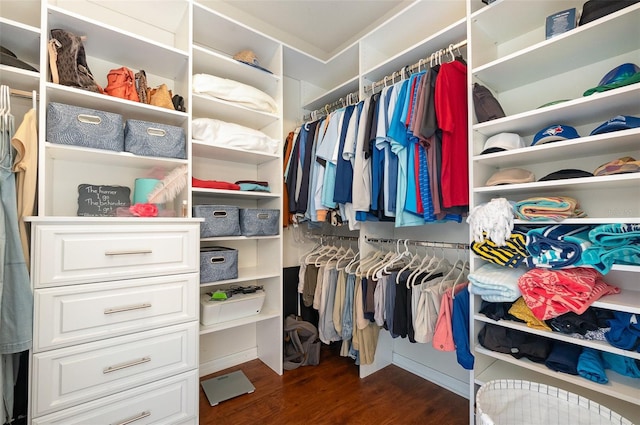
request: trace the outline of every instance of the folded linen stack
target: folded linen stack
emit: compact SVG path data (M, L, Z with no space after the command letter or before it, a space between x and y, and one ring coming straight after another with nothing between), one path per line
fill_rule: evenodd
M526 233L526 249L532 255L526 259L528 267L545 267L556 269L586 265L582 256L583 251L589 248L592 244L589 238L589 231L593 228L590 226L555 225L546 227L533 229Z
M505 268L491 263L486 263L467 276L470 283L469 290L472 294L480 295L483 300L491 302L512 302L518 299L521 295L518 285L518 279L525 273L524 269Z
M614 223L610 224L604 224L596 227L591 230L588 235L592 245L582 253L584 264L590 264L599 271L604 274L609 272L614 263L630 265L640 265L640 224L633 224Z
M578 201L570 197L562 196L556 197L534 197L525 199L515 204L515 213L517 217L524 220L535 221L554 220L558 221L566 218L570 218L574 217L579 218L586 217L586 213L580 209Z
M581 314L598 299L605 295L620 293L620 289L603 281L600 273L594 269L582 267L572 268L573 269L553 270L536 268L528 271L521 276L518 281L518 286L527 304L538 319L545 320L553 318L570 311Z

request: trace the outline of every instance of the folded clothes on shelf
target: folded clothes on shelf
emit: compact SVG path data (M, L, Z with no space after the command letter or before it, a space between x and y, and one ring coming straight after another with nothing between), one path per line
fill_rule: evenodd
M518 279L525 273L524 269L505 268L491 263L486 263L473 272L467 275L470 283L469 290L472 294L480 295L483 300L494 302L513 302L521 296L520 290L518 287Z
M605 369L610 369L622 375L634 378L640 378L640 367L635 359L617 354L606 352L602 352L603 365Z
M551 351L545 361L545 365L550 369L556 371L566 373L573 375L578 375L578 364L580 355L582 351L582 347L579 345L575 345L564 341L554 340Z
M193 177L192 178L192 186L195 188L207 188L211 189L234 190L240 190L240 186L236 184L229 182L224 181L208 180L203 180Z
M532 197L516 202L515 207L515 213L518 219L532 221L561 220L567 218L579 218L586 217L586 213L579 208L579 202L574 198L563 196L558 196L554 197Z
M203 94L241 105L246 107L252 109L269 113L278 113L278 106L274 99L266 93L252 86L233 80L219 77L207 74L194 74L192 82L193 92L197 94Z
M605 282L599 272L591 268L578 267L569 269L555 270L535 268L527 271L518 280L518 286L527 304L538 319L545 320L553 318L570 311L581 314L598 299L605 295L620 293L620 289Z
M269 137L261 131L240 125L211 118L197 118L192 120L192 136L194 140L200 141L214 146L218 146L272 154L276 154L279 150L280 142Z
M546 267L554 269L587 265L590 264L584 262L582 255L583 251L589 248L592 244L589 238L589 232L593 226L553 225L529 230L526 235L526 249L530 255L525 261L529 267Z
M526 235L525 233L514 230L502 246L498 246L495 242L485 237L481 242L472 241L470 248L476 254L484 259L501 266L512 267L517 267L524 263L530 255L527 250L526 245Z
M600 351L591 348L585 347L584 346L578 360L577 369L579 375L594 382L601 384L606 384L608 381L606 374L603 360Z
M640 265L640 224L610 223L612 224L605 224L594 227L589 233L589 238L592 242L592 246L586 249L582 254L584 262L591 265L599 271L604 274L608 273L614 264L636 265Z
M614 318L608 321L611 328L605 335L606 340L612 345L618 348L626 350L640 350L640 327L638 315L626 312L614 311Z

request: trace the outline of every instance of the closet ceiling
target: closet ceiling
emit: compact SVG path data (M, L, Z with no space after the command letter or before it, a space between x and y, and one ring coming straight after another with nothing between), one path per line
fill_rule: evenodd
M303 0L212 0L202 2L289 45L321 60L327 60L362 37L387 19L415 2L408 0L341 0L335 1Z

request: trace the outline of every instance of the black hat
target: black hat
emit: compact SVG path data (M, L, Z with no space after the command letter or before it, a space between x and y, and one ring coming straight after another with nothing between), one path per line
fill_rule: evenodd
M576 178L587 177L593 177L594 175L589 172L577 169L562 169L551 173L539 179L539 181L546 181L555 180Z
M35 72L39 71L27 63L17 58L17 56L10 50L0 45L0 64L19 68Z

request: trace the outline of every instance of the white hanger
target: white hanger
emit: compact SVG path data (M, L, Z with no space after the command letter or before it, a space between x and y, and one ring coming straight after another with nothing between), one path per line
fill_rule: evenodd
M341 270L345 270L347 265L349 265L352 260L357 253L353 250L351 246L349 246L349 247L344 254L337 259L336 264L336 270L341 271ZM345 262L344 265L341 266L342 262Z
M397 275L396 276L396 284L399 284L402 273L419 264L423 259L423 258L419 256L416 251L416 253L411 257L411 260L405 264L405 266L399 270ZM425 252L425 256L427 255ZM408 284L408 279L407 282Z
M353 267L357 267L359 265L360 253L358 250L353 258L344 268L345 272L349 274L354 274L356 270L353 270Z

